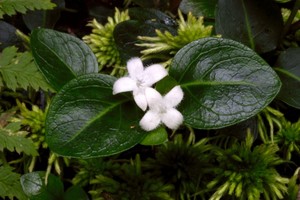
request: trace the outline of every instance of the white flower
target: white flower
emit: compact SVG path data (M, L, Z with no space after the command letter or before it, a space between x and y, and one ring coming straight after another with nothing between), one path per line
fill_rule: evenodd
M123 92L133 91L133 96L136 103L144 112L147 108L147 100L145 96L145 89L148 88L166 76L168 73L164 67L158 64L154 64L149 66L144 69L144 67L142 61L138 58L131 58L127 63L127 69L129 74L127 77L123 77L119 79L114 83L113 90L113 94L115 94Z
M140 125L144 130L149 131L153 130L158 127L161 122L165 124L169 128L174 130L178 128L182 124L183 120L183 116L175 107L182 101L183 97L183 92L179 85L170 90L165 96L162 97L161 94L152 88L147 88L145 91L149 107L149 109L140 121Z

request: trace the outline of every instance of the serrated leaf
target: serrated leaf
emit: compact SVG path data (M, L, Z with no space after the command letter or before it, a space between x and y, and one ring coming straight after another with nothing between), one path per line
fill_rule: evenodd
M51 174L47 177L47 185L45 182L46 177L46 173L41 171L37 171L39 172L34 172L22 175L20 179L20 180L23 190L28 197L32 200L52 200L63 199L64 187L62 181L57 177Z
M275 68L276 71L280 78L282 82L282 87L279 94L278 93L278 98L289 105L294 107L300 109L300 57L299 59L300 48L290 48L280 54L276 63L277 68Z
M98 64L95 56L91 50L84 42L77 38L69 34L63 33L49 29L44 29L40 28L34 30L31 35L31 46L33 55L38 67L50 85L57 91L64 85L69 81L78 76L83 74L94 73L98 72Z
M184 117L185 123L195 128L204 129L219 128L235 124L251 117L255 115L271 102L279 91L281 83L277 75L268 64L253 51L240 43L228 39L216 38L204 38L188 44L177 53L174 58L169 73L181 86L184 91L184 98L179 108Z
M36 156L39 154L38 153L33 142L29 138L25 138L25 137L27 133L23 131L20 131L21 125L19 122L14 122L9 124L5 127L4 128L0 128L0 151L3 151L3 149L7 149L12 152L16 151L19 154L23 152L28 155Z
M54 5L56 4L51 3L51 0L1 0L0 3L0 19L3 18L3 15L6 14L11 16L12 15L16 14L16 12L24 13L28 10L33 10L38 9L36 10L43 9L51 9L56 6Z
M243 0L219 0L216 11L216 26L215 24L216 33L221 34L223 38L227 38L235 40L249 46L257 51L257 52L262 53L268 52L275 49L280 38L283 25L283 21L280 9L273 0L253 0L249 1Z
M202 1L196 0L182 0L180 4L179 8L183 13L188 14L188 12L193 12L191 13L195 16L202 16L210 18L214 18L215 16L215 9L217 4L217 0L200 0Z
M13 46L4 49L0 56L0 86L5 86L13 90L15 90L18 88L28 89L29 86L36 90L40 88L46 91L48 90L52 90L45 80L42 75L38 70L33 60L33 58L30 52L25 52L21 53L17 52L17 48Z
M46 140L51 150L58 154L73 157L81 157L86 158L112 155L126 150L141 142L147 133L141 130L139 126L139 121L143 114L130 98L119 95L112 95L112 87L116 78L111 76L100 74L86 74L78 77L69 82L61 89L53 99L48 111L46 119Z
M22 189L20 182L20 174L13 172L13 168L9 166L0 166L0 198L1 196L4 200L6 196L7 197L12 200L15 196L18 200L27 200L27 198Z

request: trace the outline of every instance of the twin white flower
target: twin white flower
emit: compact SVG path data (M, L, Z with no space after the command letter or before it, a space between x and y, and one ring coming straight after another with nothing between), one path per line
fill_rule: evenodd
M168 128L172 129L176 129L182 124L183 120L183 116L175 107L182 101L183 97L183 92L180 86L176 86L172 89L164 96L163 96L157 91L151 87L152 85L168 75L168 73L165 68L158 64L153 64L148 67L144 68L142 61L138 58L131 58L127 63L128 76L120 78L114 83L113 90L113 94L119 94L117 93L132 91L134 99L137 105L145 112L148 106L149 109L140 121L140 125L144 130L149 131L153 130L158 127L161 123L165 124Z

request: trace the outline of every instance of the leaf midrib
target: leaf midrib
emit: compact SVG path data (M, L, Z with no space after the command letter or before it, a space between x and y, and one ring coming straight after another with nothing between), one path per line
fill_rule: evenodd
M186 88L186 87L201 86L201 85L206 86L213 86L217 85L219 86L226 85L224 86L239 85L246 85L254 87L258 86L256 84L244 81L193 81L195 82L191 82L180 84L180 86Z
M116 107L128 101L129 101L129 99L125 99L121 101L120 101L117 103L111 105L106 108L101 112L99 112L99 114L87 121L84 126L77 131L70 139L61 146L62 147L66 146L68 144L75 139L76 139L78 135L79 135L95 121L103 116L108 113Z

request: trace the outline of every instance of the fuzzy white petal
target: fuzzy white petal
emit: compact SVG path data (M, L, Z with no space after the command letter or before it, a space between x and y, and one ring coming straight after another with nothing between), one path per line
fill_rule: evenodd
M144 69L143 63L142 62L140 58L131 58L127 63L127 69L130 77L135 80L141 76L142 76Z
M161 104L162 102L163 104L163 98L159 92L152 88L148 87L145 90L145 95L150 109L152 109L156 110Z
M171 108L167 110L167 112L162 115L162 119L161 119L164 124L169 128L174 130L178 128L183 122L183 117L181 113L177 110L173 108Z
M151 131L158 127L161 121L159 114L150 110L143 116L143 117L140 121L140 125L142 128L143 129L147 131Z
M130 78L128 77L123 77L121 78L120 78L114 83L113 88L113 94L115 94L123 92L133 91L137 86L136 87L136 82Z
M138 107L142 109L144 112L147 108L147 104L148 106L147 100L145 95L144 90L140 89L141 90L136 90L133 92L133 96L136 103Z
M176 86L170 90L163 98L164 98L164 103L169 107L175 107L182 101L184 94L181 88L179 87L181 86Z
M152 86L152 85L160 80L166 76L167 76L168 72L167 71L162 65L158 64L154 64L150 66L145 68L143 76L143 79L145 83L145 86Z

